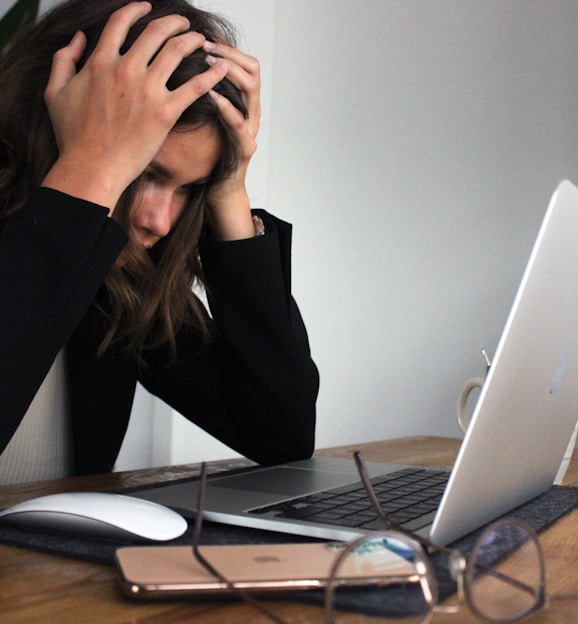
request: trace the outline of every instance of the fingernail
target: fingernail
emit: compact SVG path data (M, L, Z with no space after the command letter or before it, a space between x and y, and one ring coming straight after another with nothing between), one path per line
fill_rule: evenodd
M214 57L208 54L205 59L208 65L221 69L225 73L229 70L229 66L227 62L220 58Z
M214 42L206 40L203 45L203 48L208 51L212 51L216 48L216 44Z

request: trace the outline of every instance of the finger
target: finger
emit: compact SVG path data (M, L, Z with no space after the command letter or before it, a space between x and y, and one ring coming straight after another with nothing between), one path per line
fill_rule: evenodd
M244 115L231 103L229 99L223 96L214 90L210 90L209 94L215 102L223 119L229 126L233 127L245 120Z
M125 40L129 30L137 21L151 11L152 5L148 2L131 2L111 14L106 23L96 46L94 54L104 54L108 53L118 55L120 49Z
M78 31L67 46L57 51L54 55L50 74L46 90L47 95L60 91L76 74L76 64L81 57L86 46L86 37L83 32Z
M258 59L242 52L236 48L223 43L217 43L210 41L206 41L203 47L209 54L215 54L233 62L235 64L251 75L258 77L260 73L260 65Z
M249 122L240 110L231 103L229 99L215 91L211 90L209 94L215 102L221 116L225 123L241 134L245 127L248 136L254 139L258 133L259 127L259 113L249 118Z
M258 117L260 114L260 90L261 86L260 69L260 63L256 58L246 54L233 47L226 44L207 41L203 47L205 51L209 52L206 58L208 64L216 63L217 59L213 54L218 55L228 61L230 66L227 77L241 92L250 117Z
M246 167L257 148L256 138L259 130L259 120L258 116L251 120L247 120L241 112L224 96L212 90L209 93L215 102L223 122L229 126L236 135L239 141L241 159L240 164L245 162L244 166Z
M260 103L260 80L259 76L250 75L244 69L228 60L229 70L227 74L227 79L239 89L246 108L248 117L258 120L261 112ZM220 60L218 58L208 55L206 61L210 66Z
M143 59L146 65L169 40L189 29L190 24L187 18L175 14L156 19L150 22L132 45L126 54L127 58Z
M175 109L182 112L195 101L200 97L206 94L219 82L224 78L228 70L228 64L224 61L220 61L204 72L194 76L182 85L170 93L170 100Z
M204 36L198 33L192 32L188 32L183 34L172 37L165 43L151 64L149 70L150 74L155 74L162 83L165 85L169 78L176 69L182 60L196 50L202 47L204 40Z
M249 73L242 67L228 59L229 69L227 78L239 89L246 95L250 95L254 94L258 96L260 91L260 78L259 73L255 74ZM207 54L206 61L210 66L222 59Z

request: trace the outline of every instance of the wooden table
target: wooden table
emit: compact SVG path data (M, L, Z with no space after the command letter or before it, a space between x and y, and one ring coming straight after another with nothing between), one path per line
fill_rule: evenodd
M77 561L0 545L0 623L5 624L70 624L186 624L239 624L266 621L251 608L241 603L190 602L180 601L144 603L132 601L121 594L113 567ZM545 610L533 616L529 621L535 624L575 624L578 614L578 509L563 518L539 536L546 556L549 603ZM191 472L191 465L158 469L150 469L17 486L0 486L0 508L31 497L53 492L76 490L115 490L185 476ZM316 455L350 457L352 450L359 448L367 460L450 467L455 459L460 440L435 437L412 437L393 440L321 450ZM289 601L272 605L291 624L322 623L322 611L319 607ZM435 614L433 624L459 624L476 620L466 608L459 613L451 615ZM574 455L564 483L578 487L578 454Z

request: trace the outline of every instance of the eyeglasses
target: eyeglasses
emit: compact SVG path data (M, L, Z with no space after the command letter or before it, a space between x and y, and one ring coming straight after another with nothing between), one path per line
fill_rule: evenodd
M545 568L543 554L535 531L526 523L514 518L502 519L490 524L477 539L467 560L458 550L441 546L390 521L381 509L360 453L354 453L355 463L373 510L384 526L384 531L372 532L348 543L335 545L337 555L327 575L324 600L324 624L356 623L371 624L427 624L435 612L454 613L465 605L482 620L499 623L517 621L541 609L545 602ZM204 569L229 588L231 592L257 609L270 620L279 624L288 624L282 618L248 592L237 586L201 554L200 543L207 466L202 465L199 493L192 545L194 557ZM440 564L440 559L444 560L449 577L457 586L457 605L439 606L439 589L434 563Z

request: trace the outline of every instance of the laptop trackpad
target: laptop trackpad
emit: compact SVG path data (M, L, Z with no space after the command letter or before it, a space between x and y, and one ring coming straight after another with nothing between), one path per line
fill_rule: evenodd
M308 493L340 486L358 480L355 476L348 477L347 475L328 472L282 467L273 467L269 469L262 469L254 473L249 473L223 478L219 478L209 481L210 487L218 487L255 492L264 492L283 495L296 496Z

